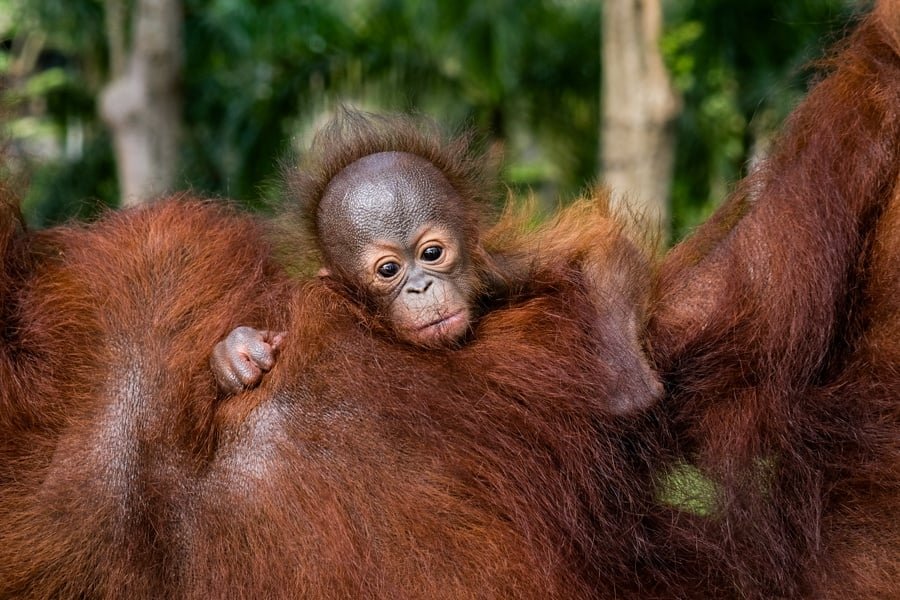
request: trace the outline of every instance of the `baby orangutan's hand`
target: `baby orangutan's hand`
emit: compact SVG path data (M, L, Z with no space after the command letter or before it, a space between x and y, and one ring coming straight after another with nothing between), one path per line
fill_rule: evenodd
M210 365L220 390L230 394L235 394L258 385L264 373L270 370L274 365L277 351L285 336L285 332L261 331L248 326L239 326L230 332L227 337L215 346L210 361Z

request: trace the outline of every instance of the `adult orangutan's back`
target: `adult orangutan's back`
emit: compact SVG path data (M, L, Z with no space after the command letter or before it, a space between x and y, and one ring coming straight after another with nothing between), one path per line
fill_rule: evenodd
M268 249L254 222L220 206L181 199L146 210L111 214L95 225L60 227L36 234L18 236L10 249L16 267L5 300L15 306L0 364L4 374L4 459L0 468L0 596L71 597L82 595L144 597L171 595L181 557L177 551L179 500L172 495L189 492L185 473L194 473L215 445L210 421L216 404L215 389L206 370L207 347L232 319L259 318L277 279L273 267L266 267Z
M599 590L635 591L658 587L670 568L654 564L650 529L671 511L653 503L657 436L638 436L643 420L613 418L607 400L618 387L620 334L614 318L599 319L575 271L515 304L487 315L466 347L435 350L406 345L367 329L356 307L322 282L290 280L273 263L259 224L219 205L175 198L152 207L110 214L94 225L62 227L18 238L7 257L17 268L5 294L15 305L0 363L4 377L3 459L0 473L0 596L33 597L423 597L591 597ZM288 332L277 366L255 391L219 399L207 364L215 340L242 321ZM579 225L613 236L619 229L599 222Z

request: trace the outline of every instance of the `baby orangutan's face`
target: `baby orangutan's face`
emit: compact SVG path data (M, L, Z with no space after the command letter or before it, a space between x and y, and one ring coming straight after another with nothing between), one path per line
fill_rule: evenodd
M462 230L462 202L443 174L427 160L411 154L399 152L381 152L358 160L339 173L328 186L319 208L319 227L326 256L326 272L336 277L350 279L349 283L364 291L401 338L413 343L432 347L452 344L464 337L473 318L475 279Z

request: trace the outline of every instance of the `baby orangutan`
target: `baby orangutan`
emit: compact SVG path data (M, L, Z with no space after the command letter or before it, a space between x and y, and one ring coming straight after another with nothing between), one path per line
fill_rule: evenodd
M619 312L615 306L601 306L620 277L610 273L618 268L617 253L639 254L631 245L618 251L621 236L595 211L596 221L581 222L571 214L543 232L523 236L495 225L485 236L494 248L485 248L483 218L488 204L482 161L470 157L466 139L446 141L404 119L381 122L375 117L344 116L360 130L318 143L327 150L318 163L300 170L291 177L292 197L299 200L307 230L322 268L318 274L333 281L372 316L374 324L404 343L426 348L454 347L464 342L478 320L494 307L524 296L537 285L553 285L571 280L571 269L597 300L598 314ZM215 347L210 364L222 391L233 393L256 384L273 365L284 335L240 326ZM640 306L638 285L624 294L630 315ZM660 392L654 375L644 365L648 399ZM626 317L626 328L636 349L639 318Z
M316 221L319 241L324 260L320 275L337 279L362 296L385 321L401 340L427 347L451 345L464 339L477 312L476 305L482 288L472 259L463 210L464 203L446 177L427 159L405 152L387 151L364 156L340 171L329 184L319 203ZM237 328L213 350L212 367L221 388L233 392L255 384L274 363L274 354L283 340L284 335L243 326Z

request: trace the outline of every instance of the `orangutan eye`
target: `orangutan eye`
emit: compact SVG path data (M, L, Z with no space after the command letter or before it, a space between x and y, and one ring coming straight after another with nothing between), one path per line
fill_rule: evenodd
M380 276L386 279L392 278L398 274L400 270L399 264L395 262L386 262L378 267L377 271Z
M427 262L433 262L438 260L443 254L443 249L439 246L429 246L422 251L421 255L421 259Z

